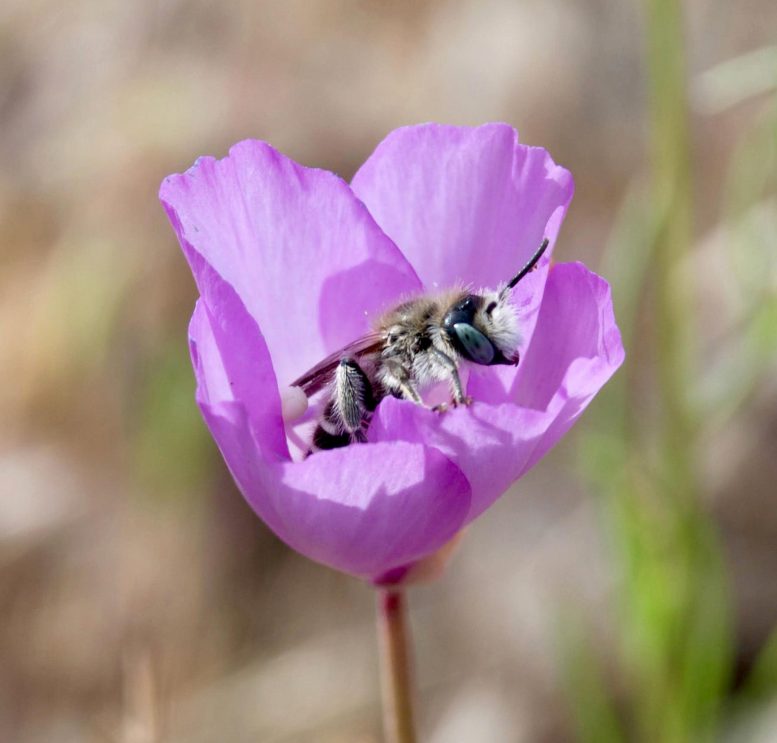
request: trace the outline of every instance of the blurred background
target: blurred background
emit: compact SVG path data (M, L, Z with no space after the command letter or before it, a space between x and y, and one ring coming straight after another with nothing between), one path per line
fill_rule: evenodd
M771 0L606 2L602 0L238 1L5 0L0 7L0 699L0 740L27 743L200 741L366 743L381 740L372 591L358 582L300 558L275 539L240 498L196 411L185 335L195 287L155 194L164 175L185 170L200 154L224 155L231 144L245 137L263 138L296 160L350 177L381 139L396 126L430 120L458 124L506 121L572 171L578 188L556 251L558 260L583 260L611 280L628 362L565 441L471 528L442 580L411 590L422 738L430 742L777 741L777 140L777 6Z

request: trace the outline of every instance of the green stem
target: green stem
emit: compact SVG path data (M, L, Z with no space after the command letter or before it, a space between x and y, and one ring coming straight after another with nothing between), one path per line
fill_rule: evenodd
M408 641L410 632L407 621L405 595L401 589L389 588L379 588L377 599L378 631L379 636L383 703L383 718L386 743L416 743L413 715L411 673Z

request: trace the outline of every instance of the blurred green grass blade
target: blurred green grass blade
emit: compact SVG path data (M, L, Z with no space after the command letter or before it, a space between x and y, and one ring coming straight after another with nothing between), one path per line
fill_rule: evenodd
M648 0L648 58L652 123L652 184L646 196L627 200L607 254L607 273L613 279L616 307L628 350L630 342L642 346L637 330L647 298L651 300L658 363L657 390L662 420L656 435L653 420L636 420L640 392L626 374L617 380L612 404L601 406L585 443L590 473L602 497L600 503L620 573L617 584L617 628L622 666L628 680L629 740L669 743L712 739L729 684L732 650L729 589L714 525L700 503L696 467L698 423L689 393L696 381L692 290L682 269L690 254L692 211L689 142L680 4L673 0Z
M766 644L760 653L743 689L741 696L749 702L765 700L777 696L777 626L772 631Z
M700 740L712 738L718 725L730 684L733 664L734 644L728 581L721 549L710 522L700 518L694 529L692 581L696 582L692 589L693 599L689 614L681 664L682 670L681 682L686 706L685 715L692 724L690 731Z
M566 610L559 613L566 618L557 631L557 646L560 650L562 677L574 722L577 740L583 743L625 743L629 740L619 719L603 674L600 662L587 639L588 633L583 630L580 621L570 619L574 614Z
M694 498L696 489L694 466L694 427L687 395L688 384L694 373L693 355L694 323L692 316L694 287L689 285L679 270L689 252L692 228L692 197L690 159L690 141L686 90L682 6L678 0L647 0L647 57L651 127L652 199L664 216L655 246L655 269L652 276L655 290L656 360L661 416L662 462L669 488L668 497Z

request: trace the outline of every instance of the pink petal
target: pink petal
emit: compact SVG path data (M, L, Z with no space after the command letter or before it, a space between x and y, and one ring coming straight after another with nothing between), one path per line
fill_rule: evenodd
M210 265L235 291L263 332L279 382L286 385L331 352L366 333L369 319L403 295L418 290L419 282L411 267L342 180L329 172L301 167L263 142L247 141L235 145L225 159L201 158L187 173L166 178L159 193L202 293L202 265Z
M239 402L244 406L260 446L275 457L288 459L289 455L285 437L278 386L266 342L255 321L249 314L235 291L198 253L192 253L192 267L198 275L202 297L197 303L189 328L190 347L197 385L197 400L213 404L224 402Z
M381 143L352 180L352 188L387 235L392 238L412 264L425 286L446 288L462 281L477 287L492 287L511 278L538 248L544 236L553 244L573 194L572 174L555 164L545 149L519 145L516 131L505 124L489 124L475 128L428 124L395 130Z
M279 537L293 548L312 559L356 576L374 579L397 567L410 563L436 551L458 531L469 509L470 491L468 482L457 468L439 452L419 444L396 442L387 444L359 445L317 454L300 463L275 463L266 461L254 443L244 409L237 403L201 404L203 415L242 493L257 513Z
M545 289L537 328L516 379L511 398L521 405L543 410L566 389L571 394L593 395L604 383L596 369L610 370L609 374L620 366L625 356L618 327L615 321L609 284L602 278L590 271L580 262L554 265Z
M511 484L529 469L533 453L554 419L554 411L549 412L528 410L509 403L498 405L476 402L470 407L453 410L441 415L423 409L412 403L391 398L381 402L372 423L369 435L371 441L387 442L400 440L423 443L437 449L457 465L467 478L472 489L472 502L466 521L470 521L480 514L509 488Z
M471 407L454 410L440 416L405 401L387 400L381 403L370 427L370 439L376 441L419 441L438 449L461 469L472 486L473 498L467 521L476 517L540 459L569 429L598 391L622 363L624 355L619 332L615 324L609 287L603 280L579 264L561 264L551 271L534 337L521 365L517 388L500 403L476 401Z

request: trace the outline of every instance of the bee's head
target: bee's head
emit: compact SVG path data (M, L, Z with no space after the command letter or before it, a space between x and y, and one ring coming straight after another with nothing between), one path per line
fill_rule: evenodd
M459 299L446 313L442 325L453 346L465 358L480 365L517 364L519 359L517 348L519 340L518 321L514 307L509 303L507 295L501 292L487 292L482 295L468 294Z
M443 327L451 343L464 358L482 365L509 364L514 365L519 361L518 347L520 340L517 314L509 299L511 290L529 273L535 268L550 242L545 238L536 252L514 277L497 291L486 291L482 295L472 294L464 295L449 309L443 320Z

